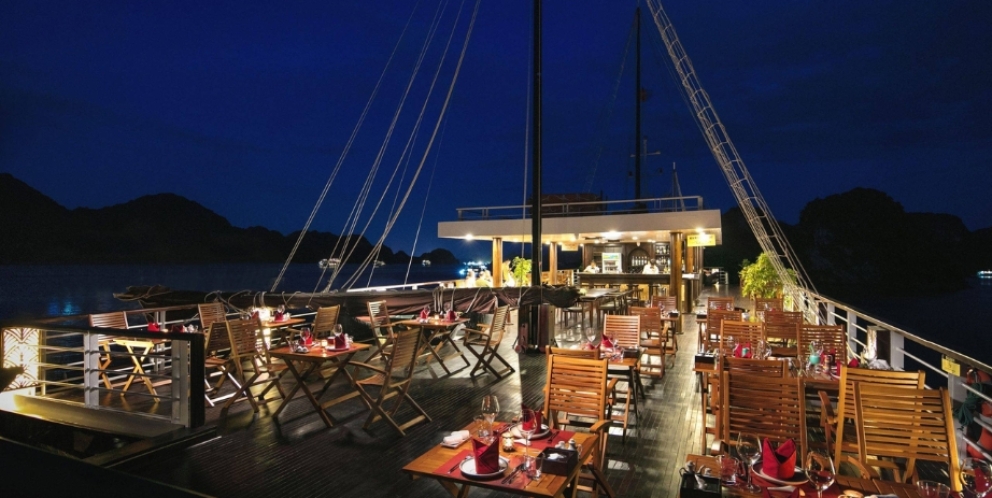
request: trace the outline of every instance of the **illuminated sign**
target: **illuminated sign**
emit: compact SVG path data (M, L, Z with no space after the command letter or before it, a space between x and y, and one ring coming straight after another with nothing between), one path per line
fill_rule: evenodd
M716 246L716 239L714 234L701 234L697 233L695 234L687 234L686 239L688 247L713 246Z

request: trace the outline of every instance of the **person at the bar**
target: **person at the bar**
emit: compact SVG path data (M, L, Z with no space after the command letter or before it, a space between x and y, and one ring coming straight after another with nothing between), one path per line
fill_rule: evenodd
M583 271L587 273L599 273L600 269L599 268L596 264L595 261L591 261L590 263Z
M659 274L659 269L653 260L649 260L647 264L645 264L642 270L642 274Z

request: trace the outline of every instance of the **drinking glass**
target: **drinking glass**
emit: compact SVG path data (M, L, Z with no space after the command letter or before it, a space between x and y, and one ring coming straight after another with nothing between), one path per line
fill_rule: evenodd
M740 463L737 458L727 454L722 454L716 457L720 467L720 476L722 484L729 486L734 486L738 483L736 477Z
M962 459L960 478L964 488L977 498L984 498L992 488L992 468L988 462L982 459L968 458Z
M809 480L817 490L817 494L818 498L822 498L822 492L828 488L834 483L835 477L835 470L832 459L828 456L818 451L810 451L807 456L805 466L806 473Z
M541 473L544 461L544 455L540 453L534 456L525 456L525 465L527 477L531 480L539 480L541 476Z
M500 410L498 400L496 395L485 395L482 402L481 412L489 426L492 427L495 419Z
M300 332L300 338L304 345L308 345L312 344L312 335L311 331L309 327L303 327Z
M747 479L747 490L752 493L757 493L761 491L760 487L753 484L751 478L751 468L758 460L760 456L760 443L759 439L756 435L745 433L740 433L737 442L737 453L744 461L746 465Z
M950 488L945 484L933 481L925 480L920 480L916 482L916 486L922 498L948 498L950 494Z
M537 421L535 412L531 409L522 409L519 428L525 439L525 457L527 456L530 445L531 438L536 429L536 423Z
M587 327L584 331L585 337L591 344L595 342L597 336L597 332L595 328L591 327Z

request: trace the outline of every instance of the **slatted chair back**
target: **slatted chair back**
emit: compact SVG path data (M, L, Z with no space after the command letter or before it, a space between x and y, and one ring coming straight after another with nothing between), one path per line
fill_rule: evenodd
M499 379L505 374L516 371L507 361L498 354L498 348L505 334L508 319L509 305L497 307L490 324L480 326L480 330L466 328L463 340L467 350L479 360L470 373L470 377L474 377L477 372L489 372ZM503 364L503 369L496 369L495 360Z
M767 311L764 315L764 323L777 323L804 324L804 317L802 312L771 311Z
M198 311L201 328L205 332L210 329L213 324L217 322L225 322L227 319L226 309L224 303L220 302L213 302L198 304Z
M421 349L422 331L420 327L414 327L397 333L393 336L393 351L387 358L386 365L381 369L365 363L352 362L359 370L364 369L373 372L373 376L357 380L355 384L362 399L371 409L363 427L367 429L377 420L382 419L404 436L409 428L422 422L430 422L431 418L409 394L418 355ZM401 425L396 419L397 412L405 402L417 415ZM385 405L389 399L394 399L390 408ZM378 386L378 392L373 388Z
M840 361L842 365L846 365L848 358L847 335L843 325L820 325L804 324L799 327L798 340L798 351L802 353L808 352L813 341L817 342L822 350L830 354L836 354L836 361Z
M764 439L780 440L793 439L798 446L799 455L806 455L807 447L805 401L799 378L777 377L725 371L722 375L722 393L723 403L721 408L722 426L721 435L729 441L735 440L740 433L752 434Z
M205 349L208 354L228 350L231 348L230 335L228 331L226 320L212 323L209 328L205 330Z
M319 307L312 325L312 334L315 339L321 339L326 338L334 334L335 328L339 321L340 309L340 305Z
M91 327L106 328L110 328L124 330L128 328L126 312L122 311L118 312L113 312L89 315L89 323Z
M608 359L587 359L554 354L548 356L547 365L544 412L551 424L558 420L557 413L566 413L570 416L590 418L594 420L605 420L608 395L607 388Z
M873 384L882 385L888 388L900 388L923 389L925 381L925 372L921 370L912 372L904 371L879 370L863 368L852 368L842 365L840 369L837 415L825 426L829 445L832 434L836 441L834 445L834 457L835 463L841 462L843 453L857 451L857 440L845 438L844 424L848 420L853 421L855 426L859 425L857 419L855 396L855 386L859 384Z
M776 311L784 311L783 298L779 297L775 298L766 298L756 297L754 300L754 310L757 314L759 312Z
M754 375L768 376L782 378L786 377L788 373L788 366L787 362L773 359L766 360L747 358L724 357L722 366L723 370L732 373L744 373Z
M661 310L656 307L630 307L630 315L639 316L640 320L641 344L644 345L644 339L658 341L665 333L665 328L661 319Z
M797 341L799 334L799 328L801 325L797 323L780 321L774 322L770 322L766 319L764 323L765 327L766 340L773 341L783 344L793 344Z
M764 323L758 322L728 320L722 320L720 330L720 343L725 355L733 354L734 342L741 344L750 344L751 349L755 347L759 341L765 341Z
M641 317L634 315L608 315L605 317L603 335L612 338L615 344L624 348L638 348L640 341L640 332L641 328L640 321Z
M708 311L717 310L721 310L730 311L735 309L735 301L734 297L709 297L707 300L707 307Z
M738 311L730 311L718 309L709 309L707 313L705 332L700 339L708 350L713 346L712 341L712 337L716 337L717 341L719 341L721 327L723 320L740 321L742 318L742 313Z
M408 330L396 333L393 349L393 353L389 358L386 369L390 377L398 377L403 380L408 380L412 377L423 334L419 327L415 327Z
M677 311L677 296L662 296L656 295L651 297L650 304L651 308L657 308L666 312Z
M258 346L259 339L258 334L260 327L257 319L239 319L237 320L231 320L226 322L229 336L229 342L231 349L231 355L240 366L243 361L258 358L260 354Z
M893 389L883 385L867 383L856 383L855 388L856 411L858 419L859 457L863 465L874 466L881 463L868 458L905 459L905 467L898 481L905 482L913 478L917 461L931 461L947 465L952 489L961 492L961 483L957 477L961 469L956 445L953 413L948 391L943 388L937 390L905 388ZM884 466L889 467L892 461L886 461Z
M394 336L394 331L390 320L390 316L386 302L387 301L372 301L367 303L367 305L370 321L370 325L376 337L381 342Z

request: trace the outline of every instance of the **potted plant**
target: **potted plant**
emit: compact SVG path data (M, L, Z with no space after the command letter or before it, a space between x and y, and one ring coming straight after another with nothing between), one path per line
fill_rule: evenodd
M519 257L515 257L512 261L512 272L514 279L518 286L530 286L530 280L532 267L532 263L530 259L526 259Z
M742 268L739 274L742 296L753 299L757 297L766 298L781 297L784 285L767 255L763 253L758 256L756 261L752 263L748 260L742 261ZM796 278L794 270L788 269L787 271L790 279L794 282Z

